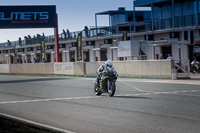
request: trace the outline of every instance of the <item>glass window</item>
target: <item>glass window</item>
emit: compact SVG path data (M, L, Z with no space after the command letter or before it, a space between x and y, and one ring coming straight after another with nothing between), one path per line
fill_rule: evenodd
M107 49L103 49L100 51L101 57L101 61L107 61Z
M154 7L154 19L161 19L161 7Z

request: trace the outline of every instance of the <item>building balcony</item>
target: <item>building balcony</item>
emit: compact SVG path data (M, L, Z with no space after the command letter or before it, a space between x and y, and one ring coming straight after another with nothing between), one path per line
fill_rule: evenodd
M170 2L172 0L137 0L133 3L135 3L135 7L142 6L149 6L153 3L167 2Z

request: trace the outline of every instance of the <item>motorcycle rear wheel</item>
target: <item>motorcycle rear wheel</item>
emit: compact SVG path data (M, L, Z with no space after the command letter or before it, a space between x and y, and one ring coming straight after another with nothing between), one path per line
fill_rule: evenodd
M116 90L116 86L114 81L111 82L111 87L109 88L108 86L108 94L110 97L114 96Z

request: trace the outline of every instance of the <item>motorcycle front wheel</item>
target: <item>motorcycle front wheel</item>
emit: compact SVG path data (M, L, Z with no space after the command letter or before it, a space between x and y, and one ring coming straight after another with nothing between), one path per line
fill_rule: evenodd
M94 84L94 93L97 95L101 95L103 93L101 93L99 88L95 82Z
M111 86L109 87L108 85L108 94L110 97L114 96L116 88L115 82L114 81L110 81L111 83L110 82Z

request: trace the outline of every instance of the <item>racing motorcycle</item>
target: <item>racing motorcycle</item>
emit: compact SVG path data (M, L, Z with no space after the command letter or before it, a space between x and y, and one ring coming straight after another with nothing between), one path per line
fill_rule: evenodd
M115 84L117 79L117 75L118 76L115 70L113 69L115 68L105 68L107 69L103 71L100 77L101 77L99 81L100 85L98 86L96 82L97 81L93 81L94 85L94 93L97 95L101 95L103 93L109 93L107 94L111 97L115 94L116 88L116 84Z
M191 71L194 73L198 72L200 68L200 63L198 61L194 60L193 62L192 60L191 67Z

